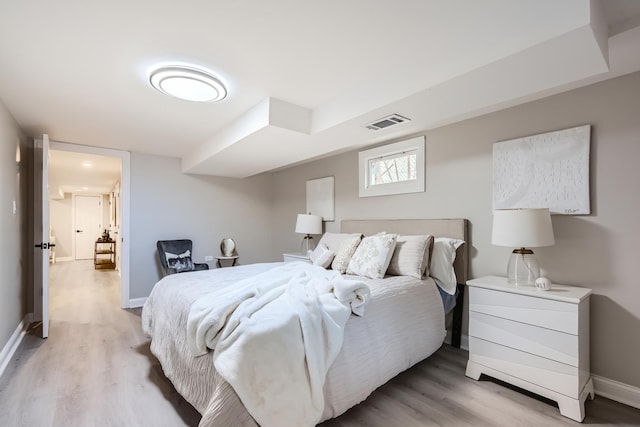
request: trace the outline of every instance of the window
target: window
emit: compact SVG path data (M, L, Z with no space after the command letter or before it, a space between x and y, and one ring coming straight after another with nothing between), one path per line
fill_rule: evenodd
M363 197L418 192L425 192L425 137L421 136L407 140L359 152L359 196Z

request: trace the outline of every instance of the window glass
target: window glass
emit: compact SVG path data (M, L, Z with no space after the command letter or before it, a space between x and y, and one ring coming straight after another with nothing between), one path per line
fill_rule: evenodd
M359 152L359 196L363 197L418 192L425 192L425 138L422 136L386 145Z
M369 160L369 185L375 185L396 182L408 181L416 179L416 169L417 149L410 152L404 152Z

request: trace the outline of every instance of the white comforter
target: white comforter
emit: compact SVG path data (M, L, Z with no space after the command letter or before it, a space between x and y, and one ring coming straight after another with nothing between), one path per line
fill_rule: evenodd
M431 279L421 280L400 276L376 280L359 278L369 286L371 295L364 317L350 316L344 330L344 340L341 350L328 372L324 386L324 407L321 420L336 417L365 399L374 390L401 372L427 357L441 346L445 334L443 306L436 285ZM202 414L200 427L229 426L256 426L255 421L249 414L233 389L214 367L212 351L195 359L189 350L186 334L188 313L197 300L246 278L279 266L283 263L249 265L166 276L156 284L143 309L142 321L145 332L152 337L151 350L160 362L165 374L173 383L177 391Z
M368 287L362 281L346 280L338 272L303 263L289 263L243 280L234 285L201 297L191 306L187 324L187 340L193 356L202 356L211 348L215 367L225 380L230 383L254 419L262 426L313 426L320 420L324 406L323 387L327 371L334 361L342 345L344 327L353 309L361 315L370 296Z

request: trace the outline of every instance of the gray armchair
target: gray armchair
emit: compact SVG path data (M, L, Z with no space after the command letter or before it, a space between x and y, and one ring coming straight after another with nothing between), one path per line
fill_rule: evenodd
M193 244L191 240L185 239L178 240L165 240L157 241L157 250L159 259L162 269L162 273L163 277L167 275L172 274L198 270L208 270L209 266L205 263L194 263L192 259L192 250Z

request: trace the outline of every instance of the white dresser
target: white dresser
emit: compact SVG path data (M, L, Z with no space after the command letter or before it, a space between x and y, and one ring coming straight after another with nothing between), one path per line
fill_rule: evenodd
M508 284L506 277L488 276L468 281L469 291L469 359L465 375L476 380L483 374L499 379L557 402L562 415L581 422L585 417L584 404L587 396L594 397L593 383L590 374L589 349L589 301L590 289L567 286L555 285L548 291L543 291L531 286L516 286Z
M300 261L308 263L311 263L311 261L308 254L298 253L283 253L283 261L286 262L293 262Z

